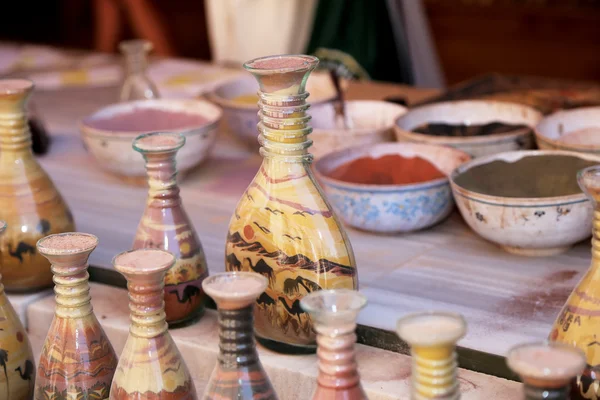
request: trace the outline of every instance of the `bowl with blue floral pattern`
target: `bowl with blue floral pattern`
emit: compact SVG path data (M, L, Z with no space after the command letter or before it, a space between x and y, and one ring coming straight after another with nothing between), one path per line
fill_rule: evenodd
M327 154L318 160L314 166L315 175L324 189L327 198L336 213L346 225L362 230L385 234L409 232L420 230L433 226L444 220L453 211L454 203L448 177L456 167L471 159L469 155L462 151L450 147L404 142L384 143L367 146L352 147Z

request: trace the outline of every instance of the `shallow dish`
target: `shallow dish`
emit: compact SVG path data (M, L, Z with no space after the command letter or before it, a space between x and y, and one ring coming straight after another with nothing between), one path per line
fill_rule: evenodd
M370 157L377 158L388 155L399 155L406 158L419 157L435 165L444 175L449 175L454 168L471 158L465 153L454 148L413 143L382 143L369 146L354 147L327 154L314 164L315 173L336 213L346 224L359 229L381 233L392 233L416 231L437 224L449 215L454 205L448 179L447 177L419 183L382 185L350 183L326 176L340 166L362 157Z
M595 154L600 154L600 107L587 107L570 110L558 111L542 119L536 127L534 131L536 140L539 148L551 150L553 149Z
M531 149L534 145L532 130L542 117L541 113L530 107L512 103L495 101L471 100L444 102L417 107L410 110L396 121L394 129L398 141L406 141L451 146L466 152L474 157L478 157L513 150ZM460 124L468 125L494 123L494 122L517 125L525 125L531 128L516 129L510 132L479 136L458 137L454 136L436 136L411 131L424 124L431 123Z
M219 86L213 91L206 95L207 99L221 107L223 111L223 117L228 129L242 141L252 147L259 147L257 125L259 121L258 112L258 97L252 99L259 89L256 79L248 74L244 76L227 82ZM318 74L312 74L307 83L306 89L310 94L307 101L312 105L308 112L312 115L323 104L332 100L335 96L335 90L328 75ZM240 96L244 96L244 100L234 100Z
M585 168L585 164L593 165L600 162L600 157L573 152L557 151L518 151L498 154L475 159L458 167L450 176L452 189L456 203L465 221L481 237L497 244L510 253L528 256L548 256L562 253L578 242L590 237L593 207L577 184L576 175L578 170Z
M333 103L327 103L310 111L312 118L310 123L313 128L310 138L314 143L309 150L315 157L319 158L330 152L354 146L365 146L374 144L394 141L393 128L396 119L406 112L406 108L393 103L382 101L347 101L345 105L347 116L351 122L352 129L342 129L336 128L336 118Z
M80 129L85 146L97 161L101 168L118 176L127 181L140 184L146 181L145 163L142 156L132 149L132 142L134 138L141 134L159 130L147 128L140 130L130 127L117 129L113 126L99 127L108 121L121 115L128 114L135 110L156 110L187 114L198 117L199 121L173 129L160 129L169 132L182 132L186 137L186 145L177 153L177 162L178 170L182 174L198 165L206 158L216 139L217 126L221 116L221 109L207 101L196 100L157 99L118 103L103 108L80 121Z

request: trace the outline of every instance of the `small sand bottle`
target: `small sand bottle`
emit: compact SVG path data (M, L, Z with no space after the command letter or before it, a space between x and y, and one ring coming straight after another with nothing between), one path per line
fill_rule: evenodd
M553 342L540 342L520 345L511 349L507 356L507 365L522 378L523 384L524 400L568 400L571 389L571 382L582 373L586 365L584 352L577 348L569 345Z
M455 400L460 398L460 391L457 373L458 363L455 349L457 341L461 339L466 333L466 323L463 317L457 314L441 312L424 312L409 315L400 319L397 324L397 335L411 346L412 364L411 399L416 400Z
M168 326L165 319L163 291L165 272L174 265L176 260L174 254L158 249L141 249L124 252L113 258L113 266L127 279L129 292L130 324L129 334L119 361L110 392L110 400L143 399L193 400L197 398L195 388L188 369L176 345L168 331Z
M313 400L367 400L367 397L361 385L354 353L356 322L359 312L367 303L366 297L354 290L340 289L338 290L327 290L314 292L304 297L301 302L302 308L309 313L313 321L317 335L319 366L318 384Z
M178 151L185 143L185 135L178 133L149 133L137 137L133 143L133 148L142 154L146 163L149 189L146 207L137 229L132 249L151 248L163 249L177 256L176 264L166 272L164 289L166 320L171 327L187 323L201 316L204 310L206 297L202 289L202 282L208 275L207 263L203 249L196 232L183 207L177 180L176 155Z
M31 345L26 332L19 318L5 293L0 276L0 360L4 368L4 373L0 373L0 399L13 400L30 400L33 396L35 377L35 365ZM0 220L0 237L6 228L6 224Z
M125 78L121 89L120 98L122 102L137 100L154 99L159 97L159 93L157 88L147 75L148 55L153 49L153 44L149 41L138 39L124 41L119 44L119 48L122 53L124 58L125 74Z
M97 246L98 240L95 236L84 233L65 233L52 235L39 240L37 244L38 251L50 261L55 283L56 305L55 315L49 330L41 353L35 385L35 399L39 400L68 398L85 400L108 399L110 387L117 364L117 358L112 346L93 312L89 290L88 257Z
M585 353L587 362L585 370L575 381L573 399L600 399L600 242L600 166L593 166L578 172L578 181L581 188L592 202L594 206L592 234L592 255L591 264L586 274L577 285L567 300L556 320L549 336L549 340L576 346Z
M312 158L308 151L311 144L307 97L305 86L309 75L319 62L317 58L304 55L286 55L265 57L249 61L243 65L259 82L259 131L260 153L264 159L258 173L241 198L231 219L226 244L226 270L256 272L267 276L269 287L257 300L255 311L255 332L260 343L274 350L289 353L316 351L316 336L309 317L300 306L300 299L309 293L323 289L358 289L358 279L354 255L344 228L328 203L313 175L310 165Z
M219 333L220 342L218 360L204 395L205 400L235 399L240 400L276 400L277 398L269 379L261 364L255 347L253 327L253 309L255 300L267 288L267 279L259 274L246 272L230 272L213 275L203 282L204 291L214 299L218 307Z

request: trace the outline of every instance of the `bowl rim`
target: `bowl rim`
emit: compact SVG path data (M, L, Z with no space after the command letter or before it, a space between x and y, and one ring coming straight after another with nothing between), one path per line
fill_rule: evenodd
M555 139L550 138L544 134L540 127L541 124L551 119L557 119L557 122L560 123L560 118L567 114L571 114L591 112L597 112L600 118L600 106L592 106L588 107L583 107L572 109L566 109L558 110L545 116L536 125L533 130L536 141L540 141L557 149L569 151L592 153L598 153L600 156L600 145L584 144L568 144ZM598 126L600 129L600 122Z
M224 87L230 85L234 85L241 81L255 81L255 78L250 75L244 74L230 80L223 82L215 87L214 89L204 94L205 98L209 101L216 104L222 108L233 109L240 111L256 111L258 114L258 99L256 104L237 103L230 99L218 95L217 92ZM333 92L329 95L310 102L310 91L307 102L311 104L312 106L330 102L335 99L335 92ZM322 75L312 73L311 77ZM258 90L258 83L257 85L257 92Z
M222 109L209 101L202 99L182 99L160 98L149 100L141 100L119 103L113 103L96 110L91 114L80 119L78 123L79 130L82 136L98 137L121 140L131 140L140 135L148 133L161 132L178 132L187 136L205 133L216 128L223 114ZM108 112L112 110L117 110L114 114L119 114L118 110L124 107L141 108L147 108L164 109L160 105L165 103L186 105L187 104L194 104L201 105L209 109L210 113L215 115L207 118L206 113L194 110L184 112L200 115L208 120L204 123L199 125L182 127L177 129L169 130L148 130L126 131L100 129L87 124L90 119L97 118L99 114Z
M385 148L406 147L427 148L432 150L440 148L449 153L453 153L463 156L467 161L471 159L471 156L465 152L448 146L443 146L428 144L404 142L389 142L387 143L378 143L367 146L354 146L331 152L318 159L314 164L313 170L318 179L323 181L333 188L354 192L374 192L385 193L402 191L403 192L408 192L431 189L449 184L449 174L445 177L418 183L378 185L379 184L362 184L347 182L327 176L321 171L319 166L329 158L339 157L346 153L358 150L365 150L381 147ZM359 153L356 157L350 160L358 158L362 155ZM390 150L390 153L397 154L396 152Z
M543 114L537 110L535 108L517 103L493 100L457 100L455 101L447 101L428 104L411 108L405 114L400 116L394 123L394 129L397 135L414 140L431 143L442 144L450 144L457 145L461 144L476 145L488 145L513 140L521 136L527 136L539 122L543 118ZM407 117L412 112L427 109L434 109L444 105L449 105L452 104L467 107L474 104L491 106L495 104L501 107L511 106L533 114L537 119L536 123L527 128L517 129L511 132L489 135L465 137L441 136L435 136L414 132L401 127L400 124L402 119Z
M351 104L355 104L358 106L382 105L391 109L395 108L397 115L392 119L390 124L386 126L382 126L378 128L370 127L348 129L330 128L318 128L314 126L314 116L312 116L311 121L312 133L310 134L333 136L341 136L345 135L350 136L366 135L384 132L393 129L396 120L403 115L407 113L410 110L406 107L395 103L382 100L366 99L358 99L356 100L348 100L344 102L346 105Z
M456 178L468 169L500 159L507 156L521 156L514 159L513 162L529 156L556 155L564 155L571 156L590 161L597 161L600 165L600 157L590 154L559 150L521 150L493 154L472 159L455 168L449 176L450 184L456 198L457 195L487 205L517 208L551 207L561 205L575 204L589 201L585 193L547 197L517 197L495 196L469 190L456 183Z

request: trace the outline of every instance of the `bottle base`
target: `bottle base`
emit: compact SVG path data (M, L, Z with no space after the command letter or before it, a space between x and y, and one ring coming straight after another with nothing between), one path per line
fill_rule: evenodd
M187 327L193 325L199 321L203 316L205 312L205 306L201 306L193 312L184 318L178 320L172 321L167 321L169 329L178 329Z
M315 354L317 349L316 345L312 346L308 345L307 346L297 345L288 344L267 339L261 337L257 335L255 335L257 342L264 347L270 350L278 353L289 354Z

